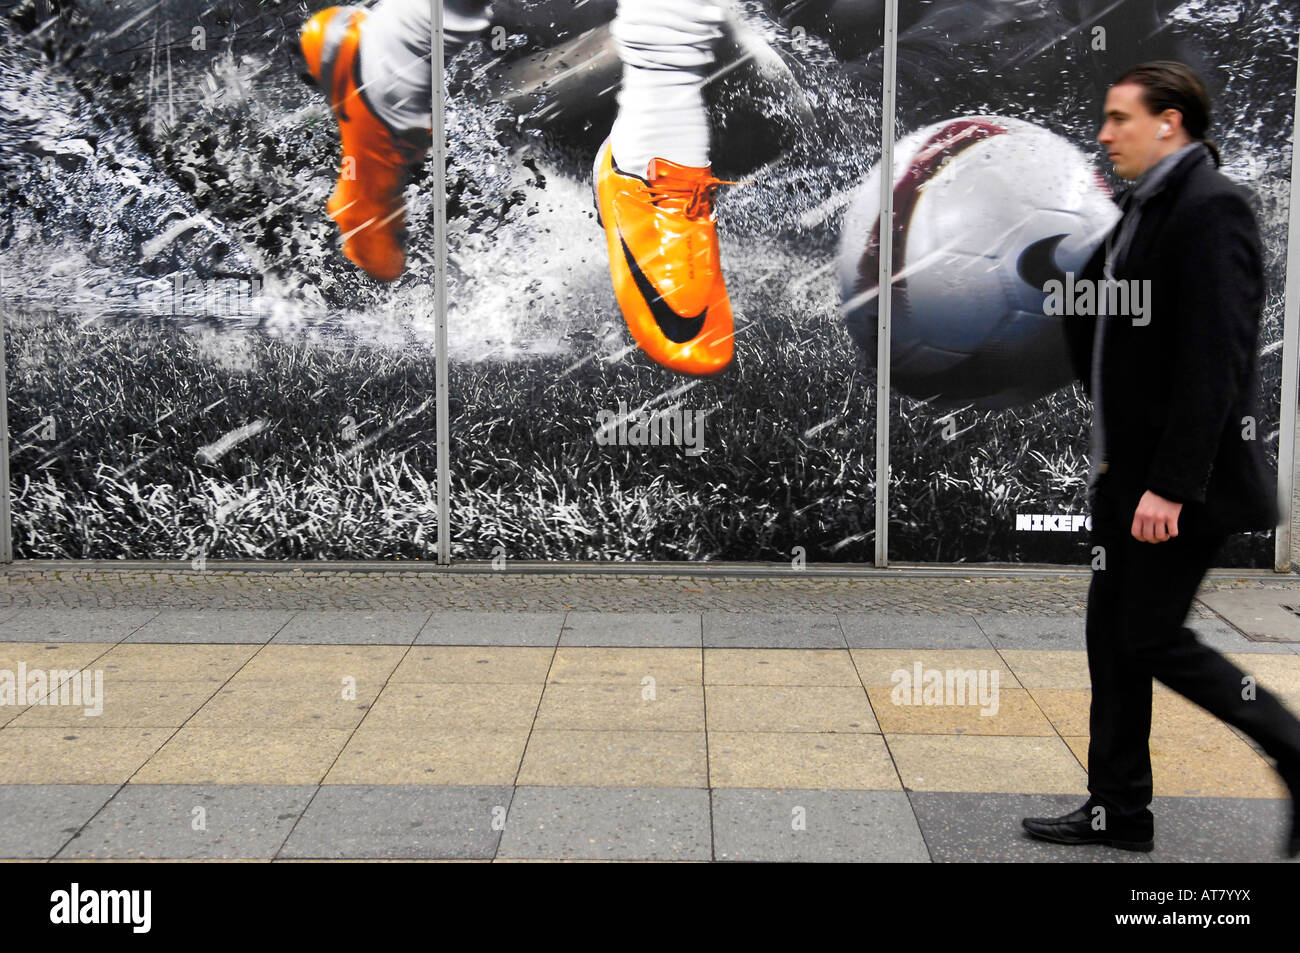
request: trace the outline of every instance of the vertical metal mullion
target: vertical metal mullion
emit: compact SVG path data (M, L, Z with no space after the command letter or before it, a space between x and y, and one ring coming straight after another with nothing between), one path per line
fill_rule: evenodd
M432 74L432 138L431 159L433 167L435 251L436 369L436 412L438 523L438 563L446 566L450 561L449 492L449 410L446 295L447 253L447 226L445 180L445 103L443 38L444 33L442 0L430 0L432 16L432 46L430 55Z
M1300 141L1296 134L1296 121L1300 119L1300 57L1298 57L1295 99L1293 109L1292 157L1283 333L1283 353L1278 461L1278 481L1279 523L1275 532L1275 572L1290 572L1292 534L1295 451L1295 432L1297 405L1297 337L1300 333L1300 200L1297 188L1300 178Z
M5 312L3 294L3 276L0 274L0 563L13 562L10 501L10 479L7 404L7 386L5 336Z
M876 505L875 566L888 566L890 371L892 281L893 263L893 154L895 131L895 104L897 37L897 0L886 0L883 31L882 130L880 169L880 209L879 236L877 392L876 437Z

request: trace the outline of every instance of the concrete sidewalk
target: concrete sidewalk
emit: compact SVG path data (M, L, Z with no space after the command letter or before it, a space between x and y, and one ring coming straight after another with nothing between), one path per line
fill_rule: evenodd
M840 576L791 572L776 578L734 578L693 567L694 575L412 571L246 570L19 564L0 570L0 686L16 692L0 711L0 859L250 859L1111 861L1276 860L1287 820L1286 791L1265 757L1238 733L1156 684L1152 741L1158 844L1150 855L1043 844L1022 836L1020 817L1069 811L1086 797L1088 680L1082 630L1087 573ZM1300 579L1216 572L1208 579L1188 624L1300 711L1300 616ZM971 697L940 697L896 691L897 675L969 672ZM29 678L50 671L62 694L45 695ZM17 697L22 671L34 697Z

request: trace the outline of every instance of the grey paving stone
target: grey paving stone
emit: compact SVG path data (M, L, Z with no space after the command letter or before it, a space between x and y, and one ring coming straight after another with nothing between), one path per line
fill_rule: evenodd
M1086 797L1078 795L1030 795L944 792L908 792L931 855L936 862L1105 862L1140 863L1148 861L1150 855L1097 845L1075 846L1054 844L1033 838L1021 826L1022 817L1051 817L1063 815L1079 807Z
M560 644L567 647L701 647L700 617L698 613L623 613L570 611L565 618Z
M21 610L15 607L7 607L5 608L0 608L0 632L3 632L3 623L7 620L17 615Z
M163 609L153 618L130 635L126 642L167 643L234 643L248 644L267 643L295 614L287 610L255 610L221 609L187 610Z
M163 785L127 784L57 857L66 858L236 859L273 857L308 803L316 786L198 785Z
M1300 644L1300 617L1283 606L1300 604L1300 592L1293 588L1233 588L1201 592L1197 598L1243 632L1253 637L1281 639Z
M930 862L930 857L907 795L900 791L863 791L716 789L712 790L715 855L717 860L788 862Z
M1284 799L1234 798L1156 797L1151 809L1155 817L1155 849L1150 856L1154 862L1285 862L1280 852L1282 843L1290 828L1290 802Z
M1056 616L1040 614L1000 613L978 613L973 617L994 648L1024 649L1073 650L1081 651L1085 649L1085 619L1081 617Z
M703 615L703 646L709 648L846 648L846 641L835 613L737 613L706 611Z
M158 609L124 609L90 608L83 609L32 608L19 610L13 617L0 622L0 641L71 642L116 642L126 638L156 615Z
M1289 654L1294 646L1287 643L1264 641L1255 641L1244 636L1230 625L1216 619L1193 619L1187 625L1196 632L1199 640L1205 644L1221 652L1255 653L1264 654Z
M449 645L554 646L558 643L565 616L563 611L549 612L451 611L439 609L434 611L419 633L414 645Z
M923 615L908 615L874 612L836 613L850 648L989 649L989 641L971 614L957 613L931 613Z
M524 787L517 787L498 854L500 858L646 860L711 860L709 791L699 788Z
M504 786L323 785L279 853L279 858L325 858L485 859L494 856L500 836L493 821L504 816L510 802L511 788Z
M343 610L301 610L295 614L271 641L275 644L304 644L411 645L430 616L429 611Z
M0 786L0 858L19 859L52 857L72 835L76 833L117 790L118 785L52 785L4 784Z

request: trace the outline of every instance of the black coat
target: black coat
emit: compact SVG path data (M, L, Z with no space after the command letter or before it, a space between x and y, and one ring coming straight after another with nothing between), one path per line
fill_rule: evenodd
M1100 362L1106 472L1099 479L1092 508L1094 529L1128 533L1138 501L1146 489L1184 505L1178 520L1179 534L1270 529L1277 523L1276 479L1267 466L1261 444L1265 435L1257 406L1258 337L1264 298L1264 277L1260 237L1247 192L1220 173L1195 149L1171 170L1162 188L1144 202L1130 247L1114 269L1115 279L1151 281L1146 326L1134 326L1132 316L1108 317ZM1096 317L1064 316L1073 370L1091 396L1091 366ZM1104 241L1079 277L1101 283L1105 255Z

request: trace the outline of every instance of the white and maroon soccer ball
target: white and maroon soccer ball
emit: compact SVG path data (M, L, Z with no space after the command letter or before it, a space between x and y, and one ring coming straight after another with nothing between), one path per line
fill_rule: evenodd
M1109 189L1081 150L1062 137L1025 121L993 116L971 116L930 125L903 138L895 147L892 309L891 314L891 382L899 392L943 406L971 404L986 410L1021 405L1067 384L1071 376L1062 317L1044 315L1045 281L1079 271L1119 216ZM853 339L874 358L878 315L879 165L870 172L846 217L841 237L838 267L844 316Z

